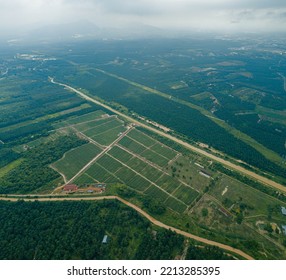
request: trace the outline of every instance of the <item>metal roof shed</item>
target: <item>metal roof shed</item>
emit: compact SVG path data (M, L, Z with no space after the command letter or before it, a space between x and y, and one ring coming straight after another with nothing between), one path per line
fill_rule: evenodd
M104 235L104 237L102 241L103 244L107 244L108 242L108 236L106 235Z

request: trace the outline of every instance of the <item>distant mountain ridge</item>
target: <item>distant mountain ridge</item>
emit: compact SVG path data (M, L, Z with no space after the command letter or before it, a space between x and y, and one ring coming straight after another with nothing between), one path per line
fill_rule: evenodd
M88 21L77 21L77 22L61 24L56 24L48 25L43 27L35 28L34 30L30 31L23 35L19 36L15 35L16 38L10 38L6 40L11 41L20 41L24 43L26 42L53 41L57 42L59 41L74 40L97 39L123 39L152 38L156 38L161 37L167 35L166 31L159 28L153 26L135 23L131 25L127 28L123 27L100 27L93 23Z

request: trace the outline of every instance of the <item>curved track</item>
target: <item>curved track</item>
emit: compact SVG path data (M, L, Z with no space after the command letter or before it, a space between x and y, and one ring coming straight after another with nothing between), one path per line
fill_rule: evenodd
M113 200L115 199L123 203L129 207L133 209L139 213L155 225L162 228L169 229L179 234L184 236L209 245L216 246L222 249L236 254L248 260L253 260L254 258L242 251L225 244L214 241L194 235L171 226L165 224L154 218L137 206L117 196L112 196L90 197L83 197L79 198L71 197L54 197L48 198L44 197L30 198L18 196L20 197L18 198L0 197L0 200L13 201L17 201L22 198L25 201L43 201L41 202L48 201L86 201L110 199Z

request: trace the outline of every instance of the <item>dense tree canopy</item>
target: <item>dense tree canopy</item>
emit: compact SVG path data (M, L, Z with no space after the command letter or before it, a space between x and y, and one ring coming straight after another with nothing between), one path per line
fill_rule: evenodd
M86 143L86 141L78 138L75 136L63 136L53 141L29 150L23 154L24 158L23 163L11 171L2 178L0 180L0 193L15 193L19 192L23 193L27 193L37 189L48 185L52 183L52 181L60 177L58 173L49 167L50 164L59 159L68 151L71 149Z

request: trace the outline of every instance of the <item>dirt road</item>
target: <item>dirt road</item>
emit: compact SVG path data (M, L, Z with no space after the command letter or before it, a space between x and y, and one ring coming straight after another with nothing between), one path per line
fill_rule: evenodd
M137 206L117 196L112 196L90 197L81 197L79 198L67 196L68 197L57 197L45 198L41 197L33 198L21 197L19 196L18 198L0 197L0 200L11 201L17 202L20 198L26 201L38 201L42 202L49 201L83 201L102 200L106 199L111 200L115 199L123 203L131 208L135 210L147 219L153 224L162 228L169 229L181 235L209 245L216 246L222 249L236 254L248 260L253 260L253 257L240 250L224 244L204 238L197 236L165 224L159 221L154 218Z
M72 182L81 175L95 162L101 157L107 153L107 152L111 150L113 146L119 142L129 131L133 129L134 128L130 127L120 135L116 140L106 147L96 156L89 162L76 174L70 179L66 182L66 184L70 184Z
M59 83L54 81L54 79L50 79L52 83L62 86L76 93L85 99L107 109L124 118L129 121L137 124L153 132L171 140L183 146L188 149L205 156L230 168L234 170L238 171L263 183L282 192L286 193L286 186L285 186L267 178L257 174L244 168L240 166L218 157L192 145L173 136L166 133L155 128L140 122L114 109L107 105L100 102L95 99L90 97L82 92L72 87L65 84Z

